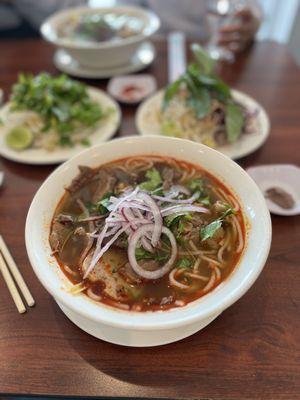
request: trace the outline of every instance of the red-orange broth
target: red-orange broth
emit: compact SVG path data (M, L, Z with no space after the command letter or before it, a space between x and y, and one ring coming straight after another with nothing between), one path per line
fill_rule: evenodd
M186 162L164 157L141 156L128 158L102 165L94 169L84 167L66 190L55 211L51 226L50 243L54 255L62 271L74 285L74 292L84 293L95 301L126 310L140 311L163 310L183 306L201 297L211 291L231 273L240 259L245 244L245 224L239 203L233 194L216 178L200 167ZM186 194L180 192L174 199L180 203L169 203L155 199L163 216L167 207L185 207L189 205L206 208L210 213L187 212L175 218L177 214L161 218L163 223L176 239L177 251L176 258L169 271L158 279L146 279L138 275L129 263L128 254L132 236L123 232L96 264L91 273L86 278L84 275L91 263L97 240L89 235L94 233L98 236L104 228L109 212L104 206L114 197L120 199L127 193L131 193L137 186L149 188L139 190L153 196L157 195L164 198L177 193L174 188L186 188ZM144 270L156 272L165 265L172 256L171 246L168 237L162 234L153 253L145 251L140 240L134 252L138 264ZM196 200L191 204L181 203L183 199L188 201L193 195ZM207 232L213 233L207 226L215 228L212 236L205 239ZM104 238L103 247L114 235ZM142 211L148 219L150 211ZM129 232L135 233L130 224ZM147 240L152 244L150 236ZM138 212L133 208L134 215Z

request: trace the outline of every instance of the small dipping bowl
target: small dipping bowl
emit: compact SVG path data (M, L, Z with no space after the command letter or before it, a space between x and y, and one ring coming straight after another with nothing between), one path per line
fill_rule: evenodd
M157 90L157 84L155 79L152 75L146 74L140 74L136 75L119 76L112 78L109 82L108 87L108 91L110 94L112 96L120 102L128 104L137 104Z
M271 213L283 216L291 216L300 214L300 168L291 164L271 164L273 165L268 165L253 167L247 169L248 174L250 175L257 184L266 198L267 205ZM284 208L274 202L270 197L266 196L266 192L273 188L278 188L289 194L295 202L291 208Z

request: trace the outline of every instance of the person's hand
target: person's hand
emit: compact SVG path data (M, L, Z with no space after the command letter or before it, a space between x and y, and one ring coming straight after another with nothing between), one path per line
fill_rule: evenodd
M249 8L243 8L237 12L234 16L236 21L229 25L221 27L219 31L219 39L218 44L229 49L234 52L239 52L243 50L252 42L260 24L260 20L258 16Z

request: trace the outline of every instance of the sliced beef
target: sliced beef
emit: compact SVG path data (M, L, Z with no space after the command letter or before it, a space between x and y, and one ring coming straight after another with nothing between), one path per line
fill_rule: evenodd
M163 190L166 191L170 190L171 186L173 185L174 175L174 169L172 169L168 167L164 167L161 174L163 181Z
M54 220L49 238L50 245L53 252L53 253L57 252L61 249L70 230L66 225L62 223L57 220Z
M104 170L100 170L95 177L93 184L92 190L93 192L92 199L91 199L93 203L96 203L101 200L106 193L114 191L113 190L116 182L116 178L111 174L110 174Z
M85 166L79 166L79 169L80 173L72 180L71 184L67 187L66 188L67 191L72 194L76 192L89 182L94 176L96 172L92 168Z

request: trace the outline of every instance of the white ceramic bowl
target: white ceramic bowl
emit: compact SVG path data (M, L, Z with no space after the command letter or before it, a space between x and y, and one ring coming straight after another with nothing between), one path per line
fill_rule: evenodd
M35 273L43 285L54 298L64 313L79 327L94 336L113 343L130 346L154 346L176 341L190 335L203 328L243 295L255 281L262 270L269 252L271 237L271 225L269 212L261 192L247 173L234 162L222 154L203 145L180 139L159 137L128 137L99 145L85 151L66 162L53 172L39 189L33 200L28 213L25 234L27 251ZM84 295L73 295L63 290L63 285L68 282L64 275L51 255L51 250L48 242L50 223L55 209L64 192L64 188L78 173L78 165L85 165L96 167L104 163L126 157L143 154L169 156L200 165L217 177L233 190L242 205L248 228L246 246L240 262L231 275L210 293L184 307L163 311L138 313L119 310L94 302Z
M154 13L140 7L126 6L117 6L115 7L105 7L101 8L79 7L66 9L58 12L49 17L42 25L40 29L41 33L45 40L49 41L57 47L63 49L82 66L100 68L115 67L128 64L144 41L155 33L160 28L160 20ZM119 14L124 14L136 17L140 19L144 22L145 27L142 33L131 37L114 41L106 41L97 43L83 42L71 40L66 38L62 38L57 35L58 28L72 16L87 14L102 13L106 13L111 12Z

